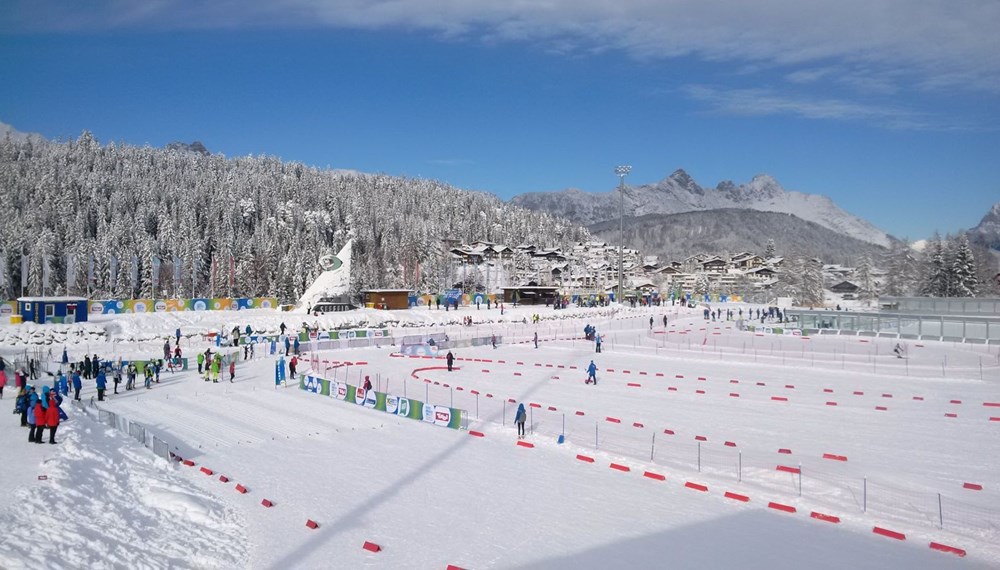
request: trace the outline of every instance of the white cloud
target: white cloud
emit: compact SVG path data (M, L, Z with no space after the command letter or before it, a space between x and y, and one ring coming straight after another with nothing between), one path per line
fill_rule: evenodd
M507 0L503 2L464 0L148 0L141 2L120 0L18 0L0 16L0 31L149 27L154 28L312 27L423 30L449 37L484 39L490 41L543 42L560 51L619 49L639 58L667 58L691 55L707 61L722 61L746 65L814 67L790 72L789 80L800 81L832 62L865 71L852 74L854 80L880 92L890 92L897 80L879 77L889 71L925 89L964 88L1000 94L1000 36L995 29L1000 20L1000 2L994 0L832 0L820 3L791 0L708 2L704 0Z
M681 92L691 99L705 104L711 112L726 115L747 116L789 115L809 119L866 121L883 127L902 130L972 130L964 125L946 124L927 116L896 107L860 103L841 99L804 96L795 97L769 89L761 88L737 89L723 89L702 85L689 85L682 88Z

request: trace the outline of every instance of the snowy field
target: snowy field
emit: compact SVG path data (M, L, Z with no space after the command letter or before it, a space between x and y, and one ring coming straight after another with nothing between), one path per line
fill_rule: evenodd
M394 337L443 331L452 339L499 335L501 345L454 349L456 371L446 371L443 358L401 356L392 345L308 353L300 370L356 385L367 375L379 390L468 410L468 430L450 430L274 383L274 358L263 355L237 365L236 382L206 383L193 371L163 375L155 388L113 396L98 406L143 425L194 466L161 459L122 432L98 423L97 407L63 406L72 418L59 427L59 446L29 444L16 416L7 414L0 438L6 460L0 468L7 492L0 495L0 568L467 568L1000 568L1000 405L1000 377L999 347L908 342L905 359L896 358L890 339L779 336L737 331L733 322L705 322L699 310L518 308L505 311L355 311L316 318L264 310L119 316L84 325L0 327L0 353L9 359L31 351L109 356L150 357L162 354L162 341L180 327L186 357L211 345L205 334L249 325L261 333L318 321L321 327L389 327ZM529 434L520 446L512 423L517 402L530 409ZM606 340L601 354L580 337L585 323L594 324ZM591 358L599 367L597 386L583 383ZM931 543L966 551L966 557L930 548ZM96 392L90 380L82 393L87 400ZM524 324L537 311L543 319L538 325ZM377 553L362 548L366 541L382 547ZM471 328L459 325L464 316L475 317ZM4 399L14 406L10 383Z

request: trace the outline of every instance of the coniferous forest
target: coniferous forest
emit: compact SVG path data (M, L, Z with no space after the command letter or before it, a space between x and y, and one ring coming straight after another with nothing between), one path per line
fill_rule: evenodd
M0 297L71 294L102 298L146 298L231 296L276 296L283 302L294 301L320 272L319 256L335 253L353 237L352 290L380 287L437 291L450 286L453 277L448 240L483 240L514 246L525 242L555 248L589 238L586 230L566 221L511 206L491 194L465 191L435 181L320 169L271 157L230 158L183 150L99 143L86 131L74 142L52 142L35 137L0 141L0 202L4 217L0 230Z

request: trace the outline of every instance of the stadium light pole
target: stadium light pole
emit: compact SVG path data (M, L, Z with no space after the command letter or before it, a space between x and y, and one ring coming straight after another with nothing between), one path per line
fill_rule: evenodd
M628 165L623 165L615 167L615 173L620 179L619 189L620 193L620 236L619 257L618 280L618 301L621 305L623 296L623 256L624 234L624 183L625 178L629 173L632 167Z

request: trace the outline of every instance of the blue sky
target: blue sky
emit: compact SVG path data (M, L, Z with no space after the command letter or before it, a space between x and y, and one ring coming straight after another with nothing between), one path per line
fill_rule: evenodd
M829 3L775 0L765 3L680 0L504 2L421 0L282 0L233 2L88 0L17 0L0 15L0 120L19 130L64 139L90 129L99 140L159 146L175 140L201 140L210 150L232 156L263 153L318 166L433 178L508 198L519 193L573 187L603 192L616 186L615 164L632 164L631 184L654 182L682 167L705 187L726 179L744 183L757 173L769 173L788 189L828 195L839 205L895 235L915 239L974 226L1000 195L1000 3L992 0L843 0Z

